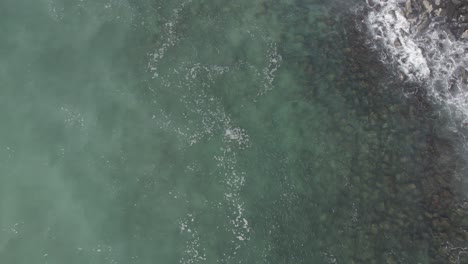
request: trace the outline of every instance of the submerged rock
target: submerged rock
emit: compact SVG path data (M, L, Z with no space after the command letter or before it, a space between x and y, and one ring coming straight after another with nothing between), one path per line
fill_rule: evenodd
M461 84L466 83L466 53L468 45L468 0L408 0L404 1L388 0L382 1L378 10L370 5L369 30L381 44L371 46L376 50L391 58L387 61L389 65L398 67L401 73L405 75L404 83L415 82L420 86L418 91L424 91L418 95L411 94L422 104L431 104L431 99L437 98L441 102L461 91ZM391 181L385 181L382 190L386 190L385 211L387 216L392 217L392 221L383 221L379 225L379 233L396 229L407 230L417 228L419 233L413 235L428 242L430 263L449 263L454 252L447 244L454 248L467 248L468 211L458 210L460 201L455 191L458 182L456 173L458 162L452 142L446 142L435 133L430 133L425 142L418 146L419 150L427 148L427 156L411 158L410 162L427 165L421 178L394 181L392 188L388 188ZM392 201L403 196L422 200L423 211L419 216L413 212L400 212L402 207ZM383 154L378 157L384 161L382 167L395 162ZM442 81L447 81L447 89L431 90L434 84L441 86ZM408 115L414 120L419 115L409 111ZM451 89L454 78L458 87ZM383 211L377 205L375 211ZM424 137L424 135L417 135L414 137ZM371 233L376 232L375 227ZM456 68L460 65L465 67Z

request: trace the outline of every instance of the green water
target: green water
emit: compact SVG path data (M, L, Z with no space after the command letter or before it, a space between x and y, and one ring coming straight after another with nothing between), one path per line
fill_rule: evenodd
M340 12L349 11L349 5L339 8L338 1L259 1L55 0L1 0L0 5L0 225L0 264L118 263L427 263L427 244L409 231L419 231L411 220L418 222L417 198L387 192L389 177L404 178L418 170L417 156L409 146L420 143L411 133L419 125L387 109L407 109L398 96L391 93L377 105L358 93L362 84L350 78L344 80L346 36Z

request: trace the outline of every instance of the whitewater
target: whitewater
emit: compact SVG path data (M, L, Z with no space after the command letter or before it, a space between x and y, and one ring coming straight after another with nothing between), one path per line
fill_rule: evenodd
M468 32L464 32L461 36L455 36L451 31L446 20L441 13L442 9L438 8L427 1L422 1L422 13L414 15L415 10L410 1L395 0L381 1L377 2L368 0L369 12L365 21L373 41L370 45L377 50L381 50L382 60L398 68L400 79L406 82L419 83L426 91L432 101L443 108L450 120L450 130L457 131L468 125L468 88L467 84L468 72ZM440 4L440 0L435 2Z

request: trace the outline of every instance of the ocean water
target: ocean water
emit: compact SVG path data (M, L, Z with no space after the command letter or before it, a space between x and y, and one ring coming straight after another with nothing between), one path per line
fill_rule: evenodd
M463 263L464 242L451 238L464 233L453 227L465 219L450 202L454 199L452 192L446 193L456 160L451 142L437 134L440 117L434 105L425 101L426 95L407 96L418 85L399 82L397 71L392 72L368 43L373 38L366 30L366 6L363 1L279 0L200 1L196 0L1 0L0 5L0 208L0 263L28 264L91 263L95 264L206 263L434 263Z

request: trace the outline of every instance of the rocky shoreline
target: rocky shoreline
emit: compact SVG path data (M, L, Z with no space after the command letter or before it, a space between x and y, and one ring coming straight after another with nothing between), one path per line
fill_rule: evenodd
M351 138L344 141L354 152L352 172L349 181L349 188L340 201L343 207L352 207L359 215L342 229L347 230L351 224L356 232L351 234L358 245L355 250L350 248L352 261L346 263L374 263L378 264L415 263L468 263L468 205L457 192L461 180L457 177L458 169L463 162L456 153L454 143L439 133L438 115L430 96L422 83L405 80L396 65L381 60L382 50L375 49L365 23L368 9L364 8L359 11L338 18L324 17L317 23L334 30L326 37L317 42L318 34L298 35L290 41L314 48L320 47L325 58L302 56L297 63L308 76L303 97L317 98L319 93L315 88L320 86L320 82L325 82L337 90L365 126L364 131L358 131L344 118L336 118L341 125L339 133L347 134ZM409 21L413 19L415 24L412 28L422 33L434 22L446 21L453 38L463 40L464 21L451 21L460 16L459 10L451 11L453 7L466 7L465 2L411 0L398 2ZM328 68L338 66L344 69L341 76L328 76ZM383 1L374 0L374 9ZM334 13L338 14L343 7L338 5ZM318 64L326 60L330 65ZM347 43L343 49L341 43Z
M410 20L410 21L416 25L416 31L423 32L432 21L442 21L450 33L452 33L455 39L468 39L468 1L464 0L406 0L404 8L406 15Z
M465 88L468 84L468 62L467 58L468 50L468 0L389 0L385 1L367 0L369 13L366 21L373 39L376 40L375 47L386 51L389 58L387 62L396 64L402 74L400 79L427 84L432 91L432 95L435 100L446 102L460 108L456 111L463 119L468 120L468 105L461 105L461 101L456 98L461 90L465 97Z
M348 18L347 40L350 46L342 52L347 55L346 66L350 71L347 76L347 82L359 82L361 87L354 87L351 95L349 89L342 90L344 94L349 94L349 101L360 107L362 100L355 101L356 93L361 95L370 105L369 119L388 120L394 114L406 116L409 123L414 123L417 127L409 137L422 138L419 145L414 147L414 156L408 161L404 158L383 164L385 170L392 171L391 162L408 166L418 166L420 170L413 171L411 175L406 171L397 171L383 177L383 180L374 179L377 188L383 191L383 208L366 208L369 212L370 237L378 237L390 232L399 233L408 238L400 240L403 248L420 247L427 247L430 263L468 263L468 204L459 193L459 187L462 183L458 169L463 166L464 161L456 154L455 143L439 134L435 120L440 117L435 116L432 102L425 89L420 88L421 84L410 82L402 82L398 71L394 65L381 63L379 51L368 45L368 34L363 23L367 11L363 11L356 17ZM455 39L464 39L467 29L468 1L409 0L400 2L409 20L413 19L416 31L423 32L433 20L437 21L444 20L448 29ZM412 94L405 104L388 104L388 97L397 96L398 93L408 93ZM405 150L392 150L383 146L383 152L390 157L400 155L405 157ZM383 263L411 263L411 261L388 255ZM381 90L382 82L386 83L393 91ZM370 65L376 65L368 74L362 75ZM389 131L385 137L396 137L395 132ZM431 131L422 134L416 130ZM360 261L369 261L358 258L356 264Z
M439 23L442 22L455 39L468 39L468 0L399 0L398 2L407 18L414 26L413 30L419 33L423 33L431 23L435 22ZM375 7L381 2L377 0L366 0L370 7Z

